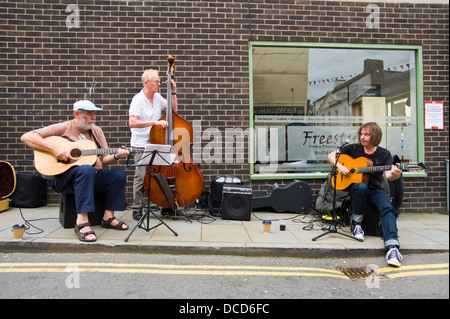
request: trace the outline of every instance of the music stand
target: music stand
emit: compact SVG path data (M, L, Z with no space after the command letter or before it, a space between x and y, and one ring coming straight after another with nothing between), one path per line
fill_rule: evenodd
M333 191L332 214L332 218L331 223L327 231L313 238L312 237L312 242L330 233L334 233L348 237L362 242L363 240L359 239L347 234L337 231L337 225L336 202L336 187L333 187ZM338 147L336 153L336 160L332 168L330 175L330 179L326 189L324 198L321 200L325 201L326 195L331 184L332 177L334 180L334 185L337 186L337 166L340 155L340 147Z
M170 153L171 145L148 144L145 149L144 154L141 158L138 163L128 165L128 160L126 165L131 167L138 166L147 166L147 170L149 173L148 185L147 208L141 218L129 234L125 239L126 243L133 233L138 227L146 230L147 232L161 225L165 225L168 229L172 231L175 236L179 234L176 232L169 226L150 209L150 190L151 178L155 178L155 180L163 192L167 200L171 206L176 208L175 200L173 196L170 199L170 195L164 191L165 186L161 178L156 178L156 175L150 174L149 170L152 165L165 166L171 166L177 155ZM150 212L156 219L160 220L158 224L149 228ZM142 226L145 218L147 222L145 227Z

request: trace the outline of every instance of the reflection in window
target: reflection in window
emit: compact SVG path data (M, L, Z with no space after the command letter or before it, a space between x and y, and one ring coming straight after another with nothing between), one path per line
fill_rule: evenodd
M409 49L393 49L327 48L284 46L259 46L255 44L252 47L252 104L254 131L254 174L295 173L305 173L328 172L330 168L327 159L327 154L335 150L338 145L348 139L352 142L357 142L356 131L363 122L376 121L384 130L382 145L405 161L417 161L416 84L416 51Z

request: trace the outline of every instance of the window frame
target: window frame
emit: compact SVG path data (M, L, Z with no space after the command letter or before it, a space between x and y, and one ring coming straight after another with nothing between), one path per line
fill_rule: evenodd
M253 87L253 59L252 55L254 47L293 47L306 48L355 49L406 50L415 51L416 74L416 100L417 108L416 112L417 130L417 158L418 162L424 162L424 152L425 148L424 141L424 120L423 81L423 69L422 46L418 45L370 44L332 43L291 42L281 42L251 41L249 44L249 90L250 138L249 142L250 148L249 152L250 160L250 180L257 180L284 179L309 179L326 178L330 172L316 173L285 173L263 174L255 173L255 169L254 114ZM427 173L423 170L418 172L403 172L403 177L426 177Z

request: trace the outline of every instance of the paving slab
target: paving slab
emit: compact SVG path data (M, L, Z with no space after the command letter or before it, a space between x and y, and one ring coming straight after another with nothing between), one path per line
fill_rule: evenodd
M323 257L345 255L384 254L382 238L375 236L366 236L363 243L336 233L328 234L312 242L312 239L327 230L329 225L310 212L306 214L278 213L267 211L253 212L250 221L227 220L212 216L205 211L190 209L185 212L188 217L182 216L175 219L170 216L162 216L155 212L168 226L163 224L149 231L139 227L131 234L131 231L137 223L132 217L131 210L116 212L116 217L128 224L130 230L120 231L93 226L98 238L95 243L83 243L78 240L73 229L62 227L59 221L59 206L51 205L45 207L20 209L12 207L8 210L0 213L0 251L28 251L32 252L53 251L76 251L80 252L105 251L152 253L205 254L221 254ZM449 244L449 215L444 213L401 213L398 219L399 238L402 254L417 252L448 252ZM24 218L36 227L29 229L22 240L14 241L12 235L12 225L24 222ZM263 233L262 220L272 220L270 234ZM150 228L160 222L150 214ZM350 227L338 227L339 232L350 234ZM286 231L280 230L280 220L286 221ZM177 237L168 227L172 228L178 235ZM125 238L130 235L129 240L125 243Z

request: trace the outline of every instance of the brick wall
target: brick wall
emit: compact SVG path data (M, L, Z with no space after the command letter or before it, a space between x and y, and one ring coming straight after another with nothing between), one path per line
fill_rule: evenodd
M365 23L367 2L283 0L124 1L88 0L4 0L0 5L0 116L2 120L0 131L0 160L10 161L17 169L19 162L32 156L32 150L20 143L19 138L25 131L72 118L71 106L75 100L88 97L89 85L94 82L98 83L91 98L105 110L99 113L98 122L104 129L110 146L128 145L130 136L127 111L132 97L141 89L140 76L144 69L154 67L164 75L168 53L176 57L175 65L178 88L179 114L189 121L200 120L202 128L218 128L222 133L226 127L247 128L249 124L249 88L248 41L274 41L423 45L424 99L445 101L445 129L437 131L425 130L425 160L430 167L427 178L407 178L405 187L404 211L446 211L446 180L445 162L449 152L448 129L449 68L448 53L448 4L413 0L409 3L396 3L374 2L380 9L380 28L368 29ZM222 174L237 175L245 180L249 180L249 164L212 164L202 163L201 167L207 187L212 177ZM252 181L255 190L265 189L274 182L284 185L287 181ZM128 176L127 201L132 202L131 187L132 169L127 168ZM323 180L307 180L315 194ZM79 27L73 17L73 5L80 10ZM23 170L33 171L32 160L24 162ZM49 202L56 202L57 195L49 189Z

